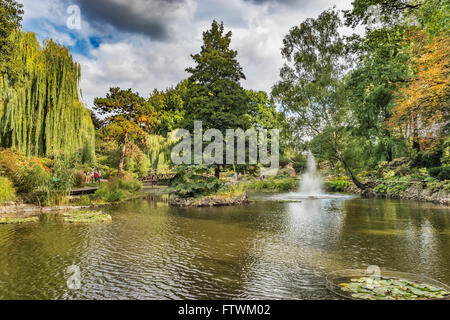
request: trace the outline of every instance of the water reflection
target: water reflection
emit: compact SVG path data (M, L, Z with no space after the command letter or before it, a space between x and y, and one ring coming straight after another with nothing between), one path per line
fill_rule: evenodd
M365 200L339 196L320 199L305 199L300 203L270 201L259 201L247 206L236 207L192 209L169 208L166 201L150 200L137 200L108 210L114 219L111 223L88 225L72 225L50 218L35 224L0 226L0 299L183 299L325 299L336 298L325 289L324 278L329 271L346 268L360 268L375 264L387 269L424 274L450 284L450 210L446 207L389 200ZM81 267L82 288L78 291L68 290L66 283L67 279L66 268L73 263ZM267 200L268 196L260 196L262 200Z

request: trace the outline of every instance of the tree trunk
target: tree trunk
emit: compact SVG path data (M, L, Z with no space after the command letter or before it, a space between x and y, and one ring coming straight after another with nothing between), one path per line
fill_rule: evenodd
M128 132L125 132L125 133L122 150L121 149L121 154L118 171L118 175L119 177L122 176L126 151L128 140Z
M368 188L355 177L350 169L346 163L342 156L339 156L339 159L347 174L351 180L358 188L364 192L366 192Z
M387 137L388 143L386 146L387 157L387 161L390 162L394 161L393 160L393 156L392 147L390 142L391 136L390 131L387 129L385 129L385 137Z
M413 120L412 137L413 142L412 144L412 148L418 152L420 152L419 132L418 125L418 118L416 114L413 116Z
M215 174L216 178L220 179L220 166L218 163L215 169Z

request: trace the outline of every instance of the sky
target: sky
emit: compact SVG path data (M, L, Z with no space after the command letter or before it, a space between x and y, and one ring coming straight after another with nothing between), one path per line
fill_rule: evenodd
M147 98L155 88L161 90L174 85L189 76L185 69L194 64L190 55L199 52L202 44L202 32L209 29L213 20L224 21L225 29L233 31L231 47L239 52L237 57L247 78L241 83L245 88L270 92L271 88L279 79L279 71L283 63L281 55L282 39L294 25L298 25L307 18L317 17L321 12L334 6L339 10L351 8L351 0L38 0L17 0L24 4L23 31L35 31L40 41L51 38L68 47L71 51L75 60L81 64L82 73L81 88L83 96L82 100L87 107L92 108L94 97L104 97L111 87L131 88ZM353 30L343 29L342 33L351 33Z

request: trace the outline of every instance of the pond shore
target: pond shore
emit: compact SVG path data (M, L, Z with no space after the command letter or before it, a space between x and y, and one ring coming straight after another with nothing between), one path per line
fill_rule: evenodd
M445 205L450 205L450 192L441 189L434 192L428 189L421 183L411 183L411 185L403 192L397 194L379 193L368 193L364 194L353 184L348 188L344 191L346 192L355 194L359 194L364 197L369 198L377 198L396 199L417 201L424 202L431 202L440 204Z
M54 206L42 207L37 205L22 203L13 203L5 204L0 206L0 218L23 218L38 217L42 214L65 212L83 210L94 209L103 207L107 207L116 206L127 201L142 198L146 198L152 195L145 193L130 197L124 200L119 202L101 203L95 203L88 205L72 205Z

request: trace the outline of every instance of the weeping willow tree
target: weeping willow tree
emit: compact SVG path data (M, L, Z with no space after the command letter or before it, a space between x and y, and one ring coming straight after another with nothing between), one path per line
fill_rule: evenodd
M25 33L18 31L12 35L15 46L14 59L20 70L19 79L13 82L6 73L0 75L0 146L16 150L30 156L68 156L82 152L94 152L95 133L89 110L85 108L79 100L80 65L74 61L67 48L49 40L41 47L34 33Z
M173 139L164 137L159 135L149 135L147 138L147 144L148 148L147 152L147 156L150 162L151 169L156 170L160 172L168 171L170 166L171 160L171 151L176 142Z

